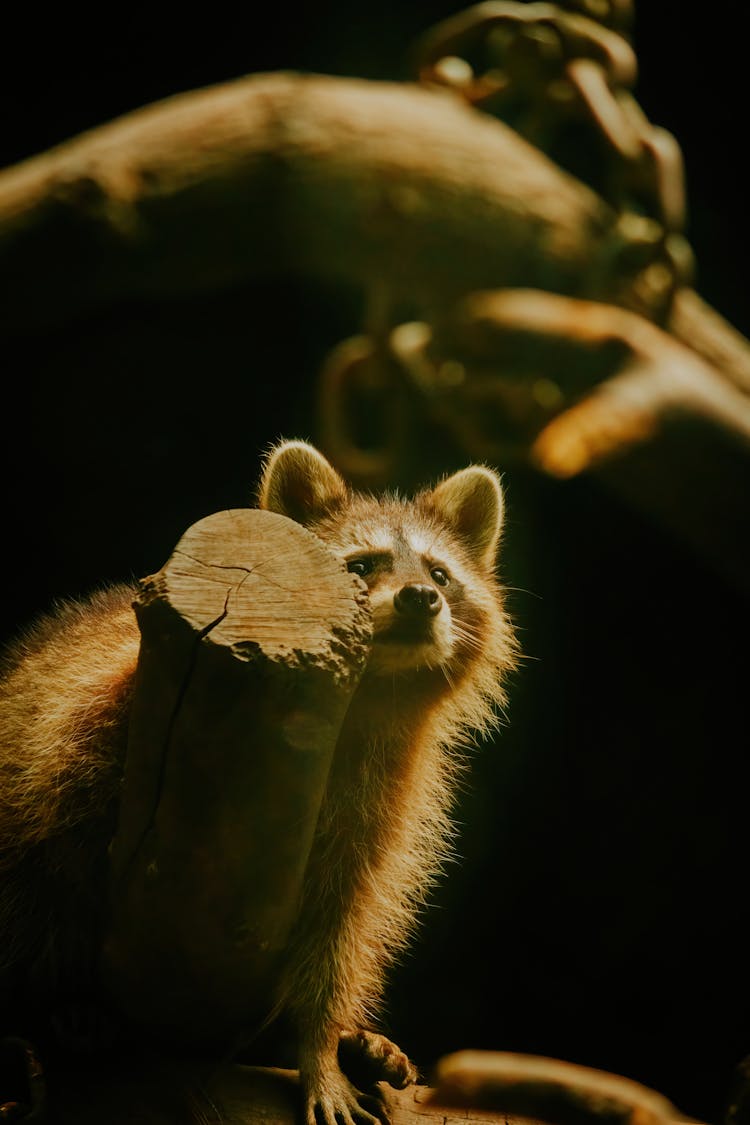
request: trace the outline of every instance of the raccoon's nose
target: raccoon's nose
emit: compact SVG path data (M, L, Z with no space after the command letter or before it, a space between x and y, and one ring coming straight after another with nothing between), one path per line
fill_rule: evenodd
M436 588L428 584L410 583L401 588L394 596L394 606L399 613L414 617L429 616L437 614L440 610L442 604L442 600Z

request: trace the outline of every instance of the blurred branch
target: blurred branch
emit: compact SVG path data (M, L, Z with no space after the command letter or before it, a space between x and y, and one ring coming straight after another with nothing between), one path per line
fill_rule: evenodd
M568 477L597 466L608 458L658 434L671 420L692 416L725 430L736 442L750 446L750 400L733 382L671 335L643 318L618 307L535 291L499 291L469 295L444 326L436 346L465 365L469 384L471 370L504 370L526 390L537 415L526 435L519 416L513 429L531 442L531 459L552 476ZM547 389L548 402L558 390L545 415L544 393L537 383L541 374L554 385ZM502 397L501 380L494 380L495 388L485 385L487 396ZM478 419L467 429L482 433ZM554 407L565 402L569 407L556 414Z
M294 272L386 286L393 299L406 296L426 313L442 309L471 290L510 286L536 288L620 305L655 319L665 313L658 289L649 288L653 250L647 226L620 222L614 210L583 183L561 169L506 125L466 106L449 92L411 86L282 73L256 76L167 99L102 126L0 173L0 276L7 283L0 324L6 330L38 327L128 297L200 292L253 277ZM750 344L688 291L680 293L669 327L692 349L721 365L727 376L750 387Z
M542 1057L502 1052L466 1050L449 1055L439 1060L436 1069L436 1088L429 1093L428 1106L459 1107L464 1110L482 1110L486 1113L520 1115L522 1119L553 1122L557 1125L593 1125L605 1121L610 1125L666 1125L684 1118L674 1105L659 1093L637 1082L600 1070Z
M387 285L390 293L416 299L424 309L446 303L473 288L523 283L561 291L613 295L622 287L621 271L613 259L620 242L612 211L597 196L558 168L506 127L462 105L450 94L408 86L293 74L260 75L169 99L107 124L0 174L0 272L9 293L2 310L3 326L39 325L129 296L157 296L204 290L253 277L293 271Z
M454 384L459 358L477 331L484 334L481 376L498 402L504 399L516 449L525 441L536 464L551 475L567 476L598 466L646 506L665 504L665 518L694 538L695 513L685 497L685 466L706 465L707 508L744 478L747 465L750 344L688 288L670 289L658 257L664 231L648 219L622 213L503 123L466 105L451 91L315 76L270 73L182 95L116 120L0 174L0 274L7 286L0 321L5 331L25 331L129 297L160 297L217 288L258 276L291 273L349 280L385 297L372 345L385 354L389 311L405 300L433 331L440 378L447 359ZM666 493L652 486L619 457L687 424L699 426L666 454ZM471 410L479 375L466 364L452 396L430 387L431 410L452 402L454 432ZM719 557L728 546L710 518L699 537L710 558ZM468 293L501 289L537 290L537 294L479 296L461 304ZM477 449L487 425L462 438L468 450ZM508 450L497 433L487 447L487 457ZM728 569L746 573L743 552Z
M469 294L433 329L425 323L402 324L390 334L386 356L394 437L387 445L398 455L409 434L395 388L404 387L411 416L418 414L474 458L502 464L528 460L550 476L565 479L591 470L634 505L652 514L741 590L750 591L749 531L746 498L750 475L750 401L740 382L706 361L665 330L626 309L534 290L498 290ZM325 371L324 390L331 390L322 406L335 414L337 401L351 396L353 385L370 377L365 342L334 352ZM352 476L393 476L394 465L363 460L356 438L336 417L323 430L332 453ZM378 360L371 345L370 364Z

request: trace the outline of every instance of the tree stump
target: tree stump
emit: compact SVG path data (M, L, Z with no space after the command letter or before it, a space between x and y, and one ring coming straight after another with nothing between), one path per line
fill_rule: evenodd
M280 957L296 917L305 869L340 725L365 663L371 631L366 591L314 535L281 515L249 509L225 511L205 518L187 531L162 571L143 581L135 605L141 641L119 823L111 850L111 919L103 954L103 978L121 1013L141 1026L196 1045L224 1043L265 1017L274 1003Z

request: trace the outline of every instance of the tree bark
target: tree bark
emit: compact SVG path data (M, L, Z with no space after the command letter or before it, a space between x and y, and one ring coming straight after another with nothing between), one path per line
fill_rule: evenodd
M305 868L339 728L364 665L370 632L366 594L316 537L286 518L266 511L234 510L212 515L188 529L162 571L144 581L135 607L142 636L119 822L111 853L112 918L104 953L104 978L120 1009L137 1023L195 1043L221 1042L266 1015L273 1002L279 958L296 915Z

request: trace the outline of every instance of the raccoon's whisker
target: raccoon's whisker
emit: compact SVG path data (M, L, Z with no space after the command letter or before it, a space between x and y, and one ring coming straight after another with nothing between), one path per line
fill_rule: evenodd
M452 624L452 628L454 632L459 633L464 637L478 639L479 635L478 630L469 625L453 617Z
M469 627L461 625L460 623L454 621L452 626L454 635L460 641L469 649L479 652L483 651L483 645L478 634Z
M466 632L469 632L475 635L478 635L478 628L457 616L452 616L452 624L456 629L460 629Z
M543 600L543 595L525 588L515 586L511 586L503 583L503 589L506 591L519 592L536 598L539 600Z
M455 690L455 683L445 663L440 663L439 668L450 688L452 692Z

